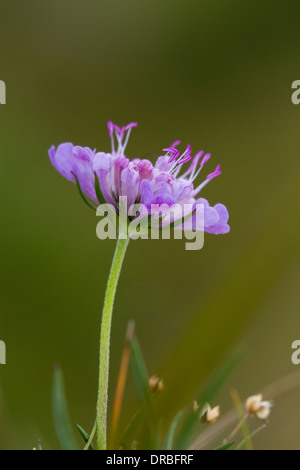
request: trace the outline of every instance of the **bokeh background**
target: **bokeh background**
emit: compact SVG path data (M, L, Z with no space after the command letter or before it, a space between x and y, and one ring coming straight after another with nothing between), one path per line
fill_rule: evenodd
M0 79L7 83L7 104L0 107L1 203L1 299L0 338L7 343L7 365L0 366L0 449L33 448L41 438L44 448L58 448L51 416L52 365L59 362L64 370L71 418L89 430L94 421L97 383L99 325L105 285L114 248L114 241L100 242L95 235L96 217L82 202L75 187L60 176L49 164L47 149L65 141L106 151L111 149L106 126L108 118L121 125L136 120L140 126L134 130L126 154L131 157L142 156L154 160L166 145L178 138L212 154L209 171L221 162L223 174L202 193L212 204L224 202L230 210L231 233L225 236L206 235L204 249L197 252L185 251L183 241L137 241L130 243L118 290L113 325L110 393L113 397L127 322L132 318L151 374L157 373L165 380L164 405L167 416L192 401L205 381L236 344L242 344L246 353L217 398L224 411L231 409L229 390L235 386L243 399L298 369L291 362L291 342L300 337L299 253L300 108L291 103L291 83L299 77L300 3L291 1L151 0L90 0L0 1ZM296 386L277 397L269 425L254 441L257 449L300 449L299 426L300 421L299 390ZM121 421L123 427L138 404L130 376Z

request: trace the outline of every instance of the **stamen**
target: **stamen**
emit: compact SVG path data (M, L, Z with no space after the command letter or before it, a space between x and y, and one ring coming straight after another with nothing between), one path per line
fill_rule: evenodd
M200 165L202 168L209 159L210 159L211 155L210 153L209 153L205 155L202 160Z
M219 165L217 165L216 170L215 168L214 172L210 173L206 178L209 180L213 179L218 176L221 175L221 169L220 171L221 166Z
M209 153L207 154L205 154L200 164L200 166L196 173L195 174L196 169L196 165L194 168L190 177L190 182L192 182L196 179L200 172L203 167L207 161L211 158L211 154Z
M170 163L176 159L177 159L180 154L180 151L175 148L169 147L171 148L166 148L161 150L168 153L166 154L173 154L170 158L168 162L169 163Z
M122 135L121 146L121 152L123 155L128 142L132 128L137 126L138 125L137 122L133 122L121 128ZM123 136L126 131L127 131L127 134L125 138L125 142L123 143L122 144Z
M130 124L128 125L123 129L127 130L127 134L125 140L125 141L122 147L122 151L123 155L128 142L132 128L136 126L132 126ZM127 127L129 128L127 129L126 129ZM131 123L134 124L136 123ZM129 127L127 126L131 126L130 127Z
M193 159L193 160L189 167L186 171L181 177L185 177L190 174L191 174L190 179L192 179L197 167L198 163L204 152L202 149L201 151L197 152Z
M161 150L164 152L171 153L175 154L173 153L178 152L178 150L172 147L168 147L170 148L165 148Z
M121 134L121 128L119 133L119 131L117 131L115 132L118 144L117 154L118 156L122 155L123 151L122 144L122 138L123 138Z
M213 173L209 174L203 182L197 187L193 193L193 197L195 197L203 188L207 184L213 179L221 174L220 165L218 165Z
M137 127L138 123L137 122L133 122L128 124L124 127L124 130L128 130L134 127Z
M193 158L191 155L189 155L187 156L183 160L179 160L178 163L179 164L181 165L189 161Z
M180 151L176 151L177 153L175 154L170 158L168 163L170 163L176 160L173 165L168 171L171 175L173 172L176 176L181 168L175 168L180 164L186 162L184 161L189 161L192 157L190 156L191 152L191 148L190 144L187 144L187 148L184 153L183 153L179 159L177 159L180 153Z
M108 121L107 124L110 138L111 137L113 137L113 134L114 126L112 122L113 121Z
M181 141L180 140L176 140L176 141L172 143L170 147L172 148L178 146L176 145L180 145Z
M197 166L201 157L203 156L204 152L202 149L201 151L197 152L195 156L194 157L193 162L192 162L188 171L189 173L194 172L195 172Z
M117 156L124 155L124 151L127 145L129 139L130 133L132 128L137 126L136 122L129 123L128 125L121 127L120 127L112 122L113 121L108 121L108 129L112 144L112 154ZM114 141L114 137L116 137L118 143L118 147L117 152L115 152ZM123 140L125 132L127 132L124 143L123 144Z
M189 144L187 144L187 148L185 152L184 152L182 156L190 156L191 154L191 145Z
M169 170L172 171L175 166L179 164L179 162L181 163L184 158L185 160L185 157L190 157L191 153L191 148L190 144L187 144L187 147L185 151L181 156L175 163L174 166ZM180 155L177 155L174 159L174 155L170 161L176 160L175 159ZM180 154L180 153L178 150L177 152Z
M119 127L118 125L114 125L116 130L116 133L120 135L119 136L121 140L121 142L122 142L124 135L125 131L125 127Z
M114 131L114 126L112 122L113 121L108 121L107 125L108 127L109 135L111 139L112 153L113 154L115 153L114 140L114 135L113 137Z
M180 152L178 149L178 152L177 150L175 154L174 152L174 155L169 159L168 163L170 163L176 160L178 160L176 159L180 156ZM177 164L176 162L175 165Z

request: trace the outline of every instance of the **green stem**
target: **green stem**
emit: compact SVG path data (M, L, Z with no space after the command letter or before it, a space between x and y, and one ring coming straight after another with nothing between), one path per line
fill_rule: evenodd
M105 296L102 317L100 340L99 378L97 416L96 420L97 434L97 450L107 450L107 412L108 392L109 370L110 340L111 331L112 315L114 300L119 277L129 239L122 239L118 238L109 276Z

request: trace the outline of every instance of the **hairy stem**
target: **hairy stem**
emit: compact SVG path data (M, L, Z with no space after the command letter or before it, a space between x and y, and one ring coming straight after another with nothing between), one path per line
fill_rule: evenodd
M119 238L117 242L109 276L105 296L102 317L100 340L99 378L97 412L96 424L97 430L97 450L107 450L107 411L108 393L109 371L110 341L112 318L112 313L116 290L121 269L125 254L129 239L121 239Z

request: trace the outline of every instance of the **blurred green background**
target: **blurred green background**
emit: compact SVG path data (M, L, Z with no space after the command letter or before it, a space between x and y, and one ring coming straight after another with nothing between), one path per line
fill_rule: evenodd
M7 83L7 104L0 107L1 266L1 299L0 336L7 346L7 365L0 366L0 449L32 448L40 437L45 448L58 448L51 417L52 365L58 362L63 366L72 420L90 430L95 416L99 327L104 290L114 248L114 241L99 241L95 235L96 217L82 202L75 187L60 176L49 164L47 149L64 141L105 151L111 149L106 126L108 118L121 125L136 120L140 126L133 131L126 156L156 159L162 148L177 139L212 153L210 171L220 162L224 173L202 192L212 205L221 201L229 207L231 232L225 236L206 235L204 249L198 252L185 251L183 241L135 241L130 243L118 290L113 325L110 392L113 397L127 322L132 318L151 374L157 373L165 380L164 404L167 415L190 403L216 366L238 342L244 344L247 352L217 399L224 411L230 408L229 389L235 386L243 399L298 368L291 363L291 342L300 337L299 254L300 108L291 103L291 83L299 77L300 3L288 1L144 0L111 1L47 0L0 0L0 79ZM299 387L277 398L268 428L255 440L256 449L300 448L299 427ZM121 422L123 427L138 404L130 377Z

